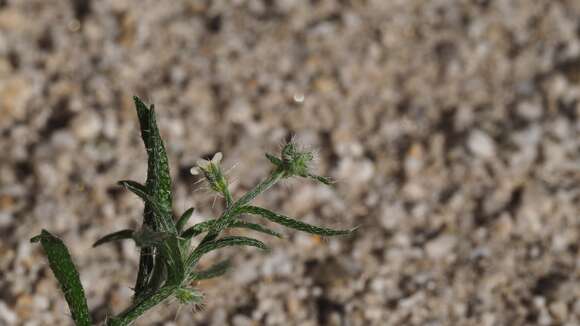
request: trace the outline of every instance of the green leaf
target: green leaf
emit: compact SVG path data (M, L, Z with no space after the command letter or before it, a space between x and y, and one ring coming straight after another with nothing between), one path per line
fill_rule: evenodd
M308 178L310 178L322 183L326 185L332 185L334 182L331 178L320 176L312 174L308 174Z
M191 267L205 254L214 250L230 246L252 246L264 250L268 250L268 247L262 242L258 240L246 237L240 236L229 236L219 239L200 244L188 258L186 265Z
M333 229L315 226L296 220L280 214L278 214L263 208L254 206L244 206L237 210L241 213L247 213L261 216L273 222L298 230L313 234L324 236L329 236L346 235L350 234L356 230L356 228L347 230L333 230Z
M231 267L231 263L230 260L224 260L204 270L196 271L191 274L188 281L196 281L214 278L224 275Z
M93 245L93 247L96 247L102 244L109 242L127 239L133 239L133 235L134 231L129 229L125 229L107 235L103 237L96 241Z
M172 236L164 241L161 247L161 253L168 268L168 284L180 284L183 280L185 276L185 270L182 257L178 239L177 236Z
M265 154L265 155L268 160L272 163L277 166L277 167L282 166L283 162L280 159L273 155L268 153Z
M163 242L173 236L175 236L168 232L160 232L151 230L148 226L144 225L139 231L135 231L132 236L137 246L142 248L147 247L157 247L161 246Z
M78 272L70 256L68 249L62 241L45 230L42 230L41 234L32 238L30 242L40 242L48 258L50 267L58 281L62 291L63 291L74 321L77 326L91 326L91 321L85 295L79 276Z
M145 183L147 191L158 204L162 214L157 214L149 203L145 203L143 222L143 226L147 226L155 231L164 231L159 229L156 221L165 216L171 217L172 196L171 191L171 179L167 155L156 122L154 107L152 104L149 109L138 97L134 97L134 100L140 124L141 134L148 156L148 167L146 183ZM153 277L153 273L163 270L160 268L155 268L157 257L157 249L149 247L142 247L140 257L139 270L135 286L135 300L144 291L148 288L153 278L158 279L160 276Z
M188 239L192 238L200 234L209 230L215 222L215 218L210 220L198 223L191 227L185 230L181 235L182 238Z
M249 229L266 234L274 236L279 238L283 238L281 234L275 231L269 229L259 224L251 223L244 221L235 221L230 224L231 229L232 228L242 228Z
M195 209L192 207L185 211L182 215L178 220L176 224L176 227L178 234L181 234L183 230L183 229L191 217Z
M144 202L150 206L155 214L155 221L157 228L153 228L153 230L157 230L167 232L174 234L177 233L170 214L164 211L161 206L147 191L146 187L139 183L134 181L124 180L117 183L124 187L140 197Z
M152 104L149 109L138 97L134 97L134 99L140 123L142 138L148 154L148 168L146 186L148 191L157 201L162 209L167 212L171 211L172 200L171 185L171 179L168 160L165 148L158 128L156 122L155 110Z

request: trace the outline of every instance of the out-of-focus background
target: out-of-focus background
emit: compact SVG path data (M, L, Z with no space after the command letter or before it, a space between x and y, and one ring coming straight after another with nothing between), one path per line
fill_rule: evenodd
M339 180L333 189L302 180L288 182L261 196L257 203L311 223L339 227L362 226L353 237L324 239L287 231L285 240L265 239L274 249L268 255L249 249L226 249L202 262L204 266L222 257L232 257L235 268L225 277L199 284L206 296L205 308L197 311L174 303L156 308L136 324L142 325L580 325L580 137L580 1L564 1L420 1L238 0L234 1L0 0L0 325L69 325L68 311L40 248L27 241L45 227L64 239L78 265L95 319L101 320L129 303L137 269L138 250L129 242L91 249L92 243L106 233L139 225L143 207L139 199L115 186L117 179L145 180L146 159L131 98L135 94L156 105L175 180L176 214L194 205L198 209L195 222L218 213L222 203L200 188L188 171L197 159L222 150L231 178L237 180L232 189L238 197L268 173L270 165L262 153L276 151L287 136L295 135L300 143L318 149L317 172Z

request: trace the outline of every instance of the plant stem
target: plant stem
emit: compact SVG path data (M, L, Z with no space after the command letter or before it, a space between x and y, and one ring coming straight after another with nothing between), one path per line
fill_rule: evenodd
M152 308L162 302L168 298L175 292L178 287L176 286L165 286L149 295L145 296L140 300L134 304L118 315L106 321L106 326L123 326L128 325L134 321L140 316L148 310Z
M231 215L227 213L233 212L238 208L247 204L250 202L261 193L267 190L279 181L285 175L285 171L279 168L272 172L272 173L269 177L261 182L237 201L232 207L232 208L227 211L225 215Z
M231 221L236 216L238 208L242 207L250 202L261 193L269 189L280 180L282 179L285 174L285 170L278 168L271 173L269 177L265 179L248 192L225 210L223 214L217 219L208 233L190 255L187 260L186 267L191 270L200 257L200 252L202 245L206 244L207 242L215 240L219 234Z
M232 206L233 200L231 193L227 187L223 193L223 194L225 198L226 204L226 208L230 208Z

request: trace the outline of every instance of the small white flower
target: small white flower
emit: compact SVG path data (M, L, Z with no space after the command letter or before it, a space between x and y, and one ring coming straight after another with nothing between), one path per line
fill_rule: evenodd
M211 160L209 160L201 159L196 162L196 166L195 166L190 169L190 173L193 175L198 175L202 173L203 171L207 171L212 164L218 167L223 157L223 155L221 152L217 152L213 157Z

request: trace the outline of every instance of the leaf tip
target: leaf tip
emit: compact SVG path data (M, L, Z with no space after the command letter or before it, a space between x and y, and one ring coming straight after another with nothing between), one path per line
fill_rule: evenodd
M43 238L47 237L51 237L52 235L47 230L43 229L42 229L40 234L37 235L31 238L30 241L32 243L36 243L40 242Z

